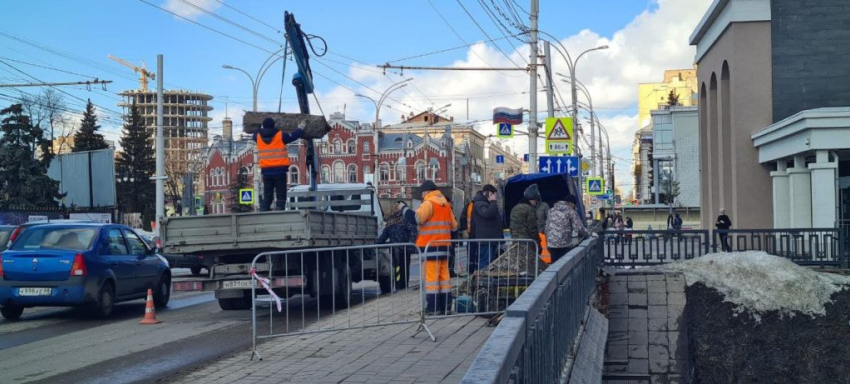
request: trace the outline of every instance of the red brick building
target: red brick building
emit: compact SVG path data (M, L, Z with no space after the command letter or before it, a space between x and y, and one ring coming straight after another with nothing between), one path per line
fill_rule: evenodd
M450 184L449 174L451 163L451 137L447 135L436 137L427 134L423 137L410 133L380 133L378 149L378 172L374 174L375 148L372 125L346 120L341 113L333 113L329 120L332 130L321 140L316 141L320 162L320 183L360 183L377 181L379 198L412 198L413 187L417 187L426 179L433 180L439 186L446 186ZM231 192L240 168L244 166L248 174L247 188L252 188L254 159L250 140L228 141L217 136L207 153L205 168L206 185L204 200L210 213L221 213L230 212L233 199ZM289 185L300 185L309 183L306 164L306 148L300 140L288 146L291 164L289 172Z

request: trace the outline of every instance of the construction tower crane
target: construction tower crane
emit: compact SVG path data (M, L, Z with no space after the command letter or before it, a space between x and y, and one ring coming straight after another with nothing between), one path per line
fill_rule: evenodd
M139 84L142 92L146 92L147 88L148 80L155 80L157 75L153 72L147 70L143 61L141 67L135 65L125 60L116 57L110 54L108 58L121 64L131 69L135 72L140 74Z

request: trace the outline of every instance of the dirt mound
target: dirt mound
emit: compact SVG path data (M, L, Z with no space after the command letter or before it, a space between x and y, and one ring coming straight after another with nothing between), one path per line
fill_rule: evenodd
M739 312L738 307L716 289L701 283L695 283L686 288L687 300L685 316L689 337L689 347L693 365L693 382L709 384L750 383L827 383L850 384L850 290L843 290L833 293L824 306L823 315L809 316L790 316L780 310L763 311L756 316L750 312Z

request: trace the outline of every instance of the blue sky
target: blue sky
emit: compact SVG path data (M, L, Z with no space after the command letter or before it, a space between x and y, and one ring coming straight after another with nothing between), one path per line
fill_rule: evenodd
M250 107L252 89L245 75L220 68L226 63L254 73L269 54L174 16L138 0L87 0L71 1L31 0L5 4L0 26L0 59L27 73L43 81L73 81L86 79L78 74L114 81L106 92L70 87L62 89L80 98L89 98L102 108L119 112L117 92L138 86L135 73L106 58L108 53L154 69L158 52L164 54L166 89L180 88L205 92L215 96L213 117L224 117L224 100L228 100L231 117ZM707 6L708 0L541 0L540 28L558 37L571 51L609 42L613 49L582 61L579 77L591 89L600 117L627 127L629 118L636 113L637 82L659 80L664 66L671 68L691 65L693 57L685 39ZM276 28L268 27L214 0L190 0L196 4L271 40L279 40L284 9L293 12L305 31L325 38L331 51L321 62L373 88L383 89L394 80L374 69L363 69L363 63L373 64L464 45L426 0L383 1L224 1L227 5ZM463 121L463 94L484 94L492 84L505 93L516 92L517 98L503 101L510 106L527 107L529 97L518 94L528 89L518 72L482 79L481 93L464 89L442 94L441 81L449 85L459 80L430 73L404 73L417 78L415 90L410 87L394 99L398 102L381 112L385 123L396 122L399 114L448 101L455 105L450 112ZM624 51L659 38L646 27L653 19L674 18L658 8L668 8L673 15L688 12L674 42L684 51L673 54L668 62L656 60L651 64L617 59ZM354 99L352 92L320 77L316 78L317 93L326 114L346 107L347 115L364 120L375 114L372 106ZM403 61L407 65L456 65L460 62L473 62L472 55L494 63L505 58L490 43L475 54L468 48ZM430 0L462 38L470 43L487 39L455 0ZM195 21L269 51L280 49L272 42L206 14L187 15ZM259 99L264 107L276 109L282 71L279 65L270 70L261 83ZM478 1L460 0L491 37L502 37L496 25L487 17ZM370 90L324 66L313 64L314 70L358 92L369 94ZM519 62L528 50L516 41L500 40L496 45ZM27 82L32 79L0 63L0 83ZM503 100L476 101L472 115L481 117ZM297 109L289 79L283 88L284 110ZM157 6L190 8L179 0L145 0ZM64 56L28 45L18 38L66 52ZM114 120L103 123L110 137L118 130ZM66 96L71 108L81 109L82 102ZM73 74L32 66L23 62L62 69ZM504 6L504 0L481 0L486 4ZM220 121L212 122L212 134L220 132ZM567 84L561 85L561 94L569 98ZM13 89L3 89L0 94L17 94ZM647 28L647 37L633 31ZM294 66L287 67L287 78L291 76ZM516 2L527 10L527 0ZM527 15L520 9L518 14L527 21Z

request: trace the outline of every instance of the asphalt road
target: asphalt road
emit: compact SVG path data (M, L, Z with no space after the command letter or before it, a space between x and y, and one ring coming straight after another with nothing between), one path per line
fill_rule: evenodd
M212 293L194 293L174 292L167 308L157 311L161 324L147 326L138 324L144 313L145 302L141 300L118 304L112 317L108 319L92 319L76 310L67 308L34 308L26 310L20 321L14 322L0 320L0 383L143 383L166 382L169 378L191 370L207 362L236 353L244 353L247 360L250 356L251 334L251 311L221 311ZM332 309L319 308L315 299L296 297L285 303L284 314L275 314L272 321L276 330L283 330L286 325L296 329L316 321L317 316L330 316ZM374 283L357 284L352 294L352 306L377 296L378 290ZM258 309L258 329L269 328L269 308ZM175 269L175 281L189 272Z

